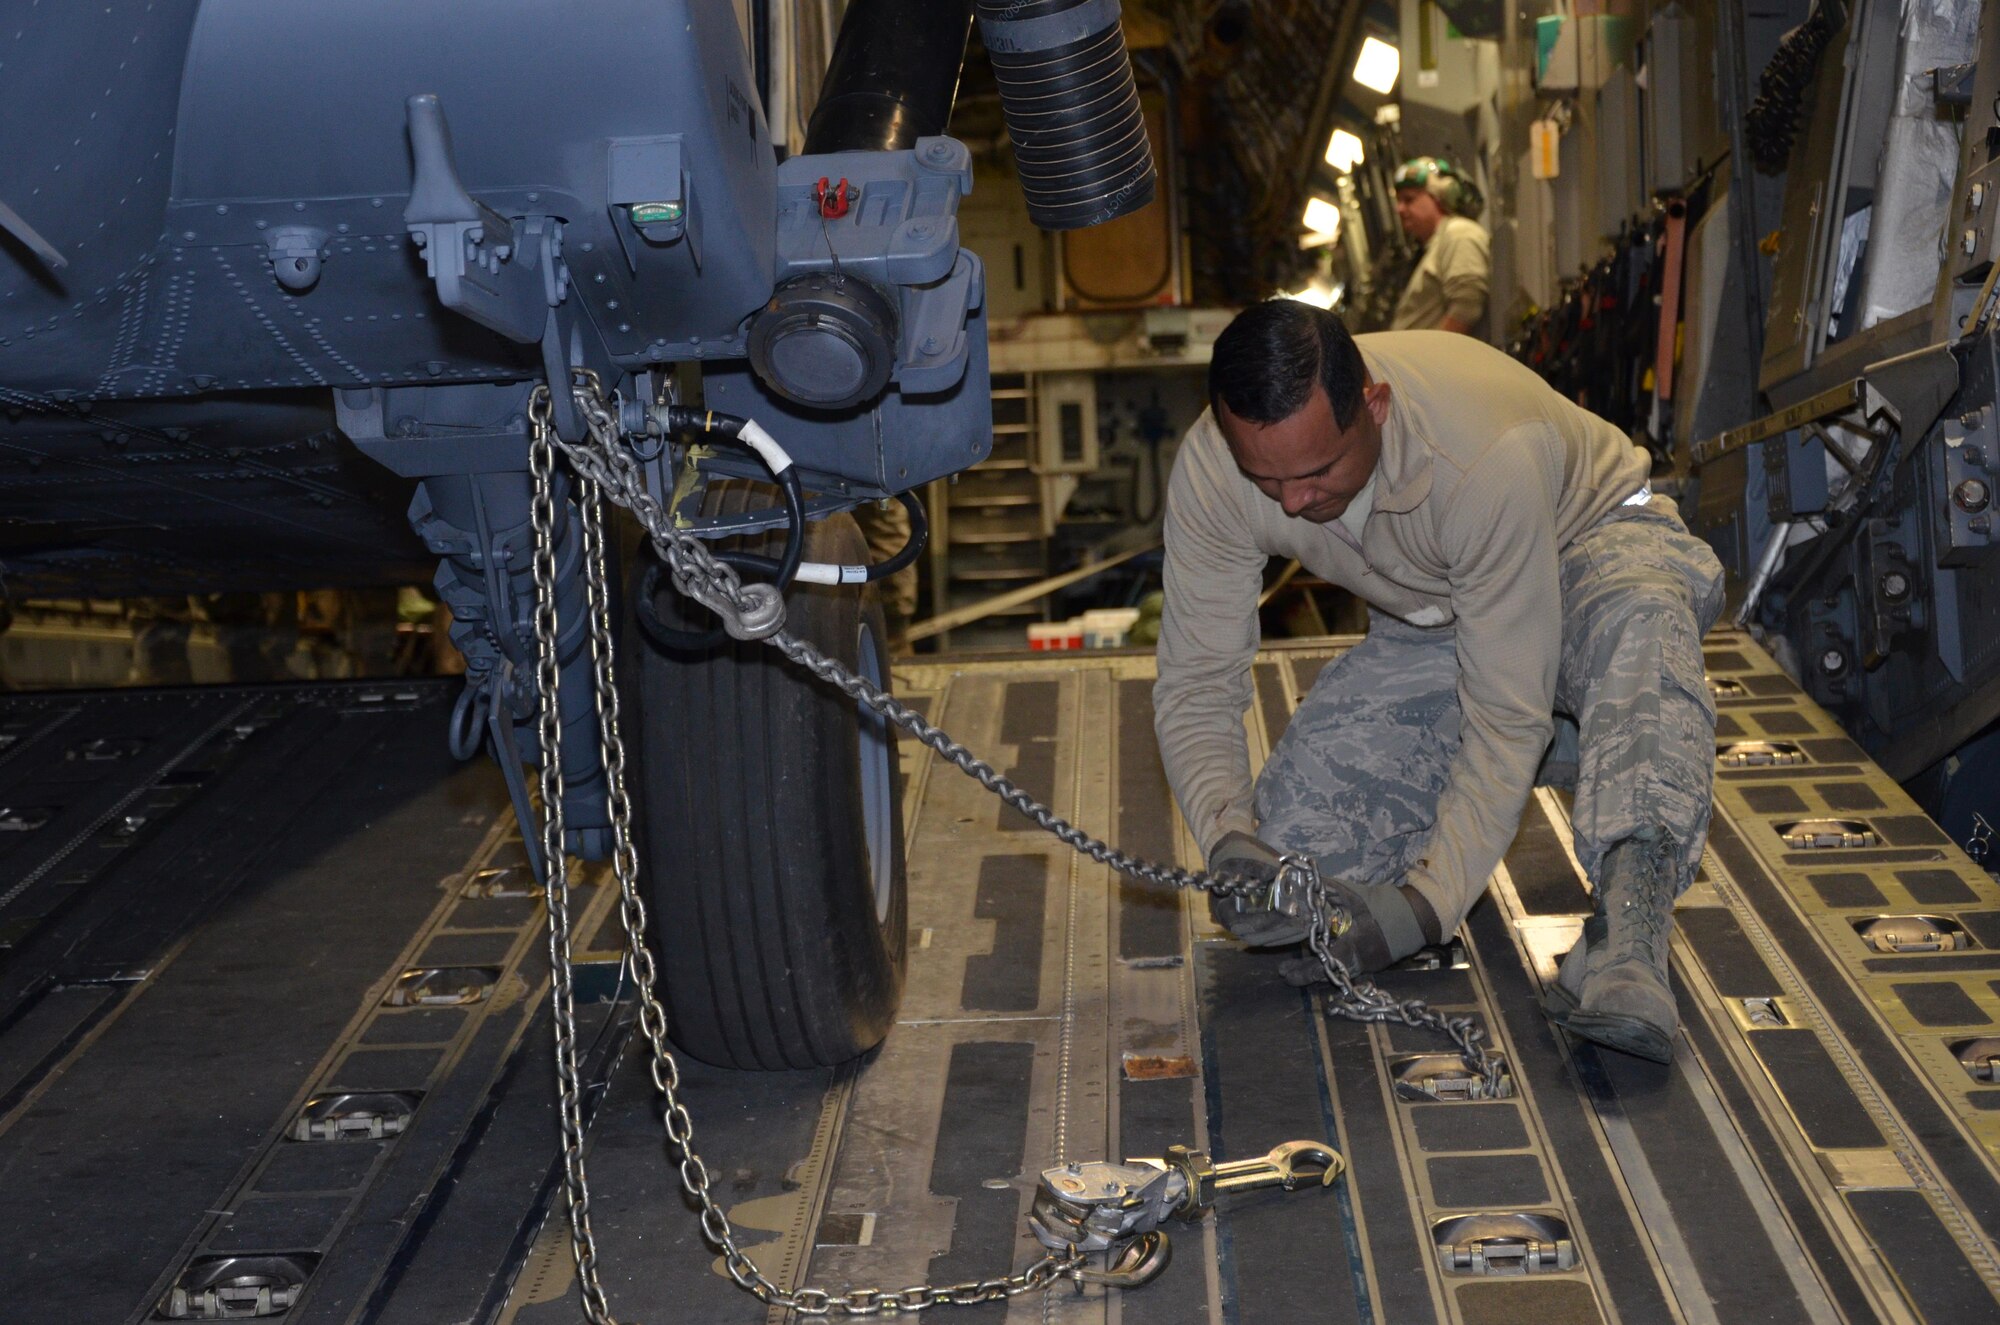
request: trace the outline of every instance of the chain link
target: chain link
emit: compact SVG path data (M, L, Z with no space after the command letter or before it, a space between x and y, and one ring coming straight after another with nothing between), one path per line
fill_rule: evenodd
M713 1196L708 1170L693 1145L693 1120L681 1098L679 1066L667 1043L666 1014L656 995L656 965L646 938L648 915L639 888L619 713L601 498L626 508L639 520L680 592L711 608L736 639L763 639L807 672L903 730L1072 849L1131 878L1220 896L1267 898L1270 882L1164 865L1129 854L1070 823L895 697L783 629L783 600L772 585L744 585L733 568L717 560L699 538L677 527L645 486L638 464L621 442L616 417L593 374L579 373L574 395L589 430L586 442L564 442L550 427L547 388L538 388L530 404L539 696L538 735L560 1117L572 1249L587 1317L595 1325L617 1325L601 1285L584 1154L581 1090L576 1058L566 859L563 848L555 555L564 502L554 471L554 452L560 449L576 475L596 713L607 781L627 970L640 998L640 1021L670 1152L677 1156L682 1188L698 1205L703 1233L735 1283L768 1305L809 1317L865 1317L1009 1299L1079 1275L1087 1260L1075 1247L1046 1254L1019 1273L945 1286L786 1290L770 1280L740 1248L730 1221ZM1500 1089L1501 1062L1481 1044L1484 1032L1468 1017L1447 1018L1419 1000L1398 1000L1350 973L1331 948L1346 923L1308 862L1285 867L1301 870L1310 948L1334 985L1327 1007L1339 1015L1361 1021L1396 1021L1445 1033L1495 1095Z
M1046 1253L1020 1273L939 1287L920 1283L900 1290L855 1287L839 1294L811 1287L788 1291L768 1278L741 1248L726 1213L715 1200L707 1167L693 1146L693 1121L682 1099L678 1062L668 1046L666 1013L657 996L657 972L647 934L648 916L639 885L618 700L600 481L579 464L575 509L581 531L594 698L613 835L612 869L620 890L620 913L627 940L624 961L640 1002L639 1025L649 1053L649 1073L663 1103L662 1126L684 1190L698 1205L703 1236L721 1254L725 1270L736 1284L770 1306L808 1317L866 1317L1007 1299L1046 1288L1081 1271L1086 1257L1074 1250ZM562 1154L573 1254L585 1313L592 1325L618 1325L601 1282L584 1151L582 1092L576 1056L567 859L564 855L560 742L555 553L563 501L553 474L554 449L544 398L537 397L530 459L534 483L537 673L542 699L538 728L546 876ZM688 539L701 558L691 563L707 594L692 594L702 602L760 605L696 540ZM610 422L608 414L592 420L593 435Z

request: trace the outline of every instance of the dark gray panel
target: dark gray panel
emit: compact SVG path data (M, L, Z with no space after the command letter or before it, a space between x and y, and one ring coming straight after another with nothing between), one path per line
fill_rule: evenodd
M1014 1242L1020 1215L1018 1192L1011 1185L997 1190L983 1186L988 1179L1010 1180L1022 1175L1035 1046L1026 1042L971 1042L954 1045L947 1071L938 1137L932 1160L931 1193L958 1201L949 1252L932 1260L931 1282L949 1282L986 1277L996 1272L996 1261Z
M442 933L433 938L420 953L415 965L427 967L498 965L505 961L518 936L515 932L495 933Z
M1807 738L1797 742L1810 758L1817 764L1859 764L1867 757L1857 744L1844 736Z
M1832 812L1865 812L1884 808L1884 803L1872 787L1862 782L1841 782L1837 783L1815 783L1814 789Z
M468 1014L467 1008L443 1007L385 1011L372 1020L361 1036L361 1043L371 1045L398 1045L443 1043L454 1039Z
M1593 904L1539 799L1531 796L1523 812L1518 832L1504 859L1524 909L1533 915L1588 915Z
M1016 761L1005 770L1005 775L1039 801L1052 802L1057 794L1056 747L1059 713L1060 683L1056 681L1018 681L1007 684L1002 707L1001 742L1017 747ZM1036 825L1004 802L997 809L997 826L1005 832L1039 831Z
M1985 1013L1962 987L1954 983L1938 982L1893 983L1892 989L1912 1016L1922 1025L1928 1027L1984 1026L1992 1024L1992 1017Z
M1922 1193L1911 1191L1866 1191L1848 1193L1848 1202L1894 1269L1908 1297L1932 1325L1948 1325L2000 1319L2000 1308Z
M1745 787L1740 793L1749 809L1758 814L1798 813L1806 810L1806 803L1791 786L1779 785Z
M1327 1139L1329 1123L1321 1107L1314 999L1282 982L1275 958L1220 945L1202 945L1198 955L1210 1147L1217 1161L1249 1158L1286 1139ZM1278 1325L1304 1319L1351 1321L1359 1317L1337 1191L1267 1191L1230 1198L1218 1214L1218 1231L1227 1241L1228 1279L1241 1325ZM1346 1152L1351 1163L1360 1163L1358 1142ZM1393 1167L1393 1151L1379 1157Z
M1420 1149L1427 1152L1473 1151L1524 1149L1528 1144L1527 1134L1518 1107L1503 1103L1459 1103L1436 1105L1416 1105L1411 1108L1411 1116Z
M1893 846L1943 845L1950 841L1947 835L1924 815L1876 816L1871 821L1886 842Z
M967 959L960 1004L966 1010L1006 1012L1030 1011L1039 1006L1048 858L1041 855L990 856L981 861L974 911L976 918L995 922L992 952L973 955Z
M350 1140L333 1142L288 1142L277 1147L256 1180L256 1190L263 1193L348 1191L360 1185L389 1142L365 1140Z
M1117 820L1120 845L1132 853L1155 861L1171 861L1175 844L1172 798L1154 736L1150 681L1124 680L1117 684L1117 745L1118 759ZM1173 957L1182 951L1181 899L1173 889L1118 875L1118 955L1125 960Z
M1532 1154L1460 1156L1430 1159L1427 1163L1434 1196L1440 1207L1514 1210L1540 1205L1550 1199L1538 1157Z
M1887 906L1887 900L1869 875L1857 872L1839 872L1835 873L1818 873L1807 875L1808 881L1826 905L1841 908L1878 908Z
M1812 1030L1767 1030L1750 1036L1752 1047L1771 1074L1808 1139L1821 1148L1877 1147L1886 1143Z
M1594 1325L1599 1325L1603 1319L1589 1284L1571 1281L1563 1282L1467 1283L1454 1290L1463 1325Z
M308 1250L320 1246L331 1235L352 1199L347 1194L324 1196L293 1196L239 1200L210 1236L207 1246L214 1252L237 1253L264 1251Z
M442 1051L435 1049L371 1049L354 1050L333 1072L330 1085L344 1089L370 1091L415 1089L423 1087L441 1059Z
M1977 901L1977 895L1971 885L1954 870L1905 870L1896 872L1896 877L1918 904L1926 906L1948 906Z

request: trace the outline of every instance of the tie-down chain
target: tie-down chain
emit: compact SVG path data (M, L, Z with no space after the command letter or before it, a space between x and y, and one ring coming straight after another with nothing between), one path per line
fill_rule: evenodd
M701 1227L735 1283L769 1305L805 1316L869 1316L999 1300L1046 1288L1063 1279L1134 1287L1165 1269L1169 1245L1162 1224L1170 1218L1199 1219L1216 1193L1263 1186L1330 1185L1345 1167L1340 1155L1317 1142L1291 1142L1258 1159L1216 1165L1204 1154L1176 1146L1163 1158L1065 1166L1045 1171L1029 1223L1047 1252L1020 1273L946 1286L916 1285L902 1289L788 1290L769 1279L742 1250L697 1151L659 998L632 834L619 715L601 498L628 509L642 525L678 591L710 608L733 638L764 641L815 676L909 734L1074 850L1130 878L1250 901L1305 920L1308 949L1319 959L1332 986L1328 1010L1360 1021L1392 1021L1445 1033L1492 1093L1500 1092L1501 1062L1480 1043L1484 1033L1467 1017L1446 1017L1419 1000L1398 1000L1350 973L1331 948L1350 920L1329 898L1310 857L1285 856L1275 882L1182 869L1132 856L1071 824L893 696L784 630L784 602L777 586L744 582L694 535L678 527L650 491L596 375L578 371L572 389L587 432L573 443L554 432L548 387L537 388L530 404L541 804L565 1196L584 1312L593 1325L616 1325L599 1275L586 1168L582 1093L577 1062L558 698L555 537L562 494L554 460L559 449L576 478L575 504L582 528L594 699L613 830L612 869L619 885L626 963L640 1001L639 1025L650 1050L649 1070L663 1103L663 1126L684 1190L698 1205ZM1090 1269L1092 1255L1104 1256L1105 1269Z

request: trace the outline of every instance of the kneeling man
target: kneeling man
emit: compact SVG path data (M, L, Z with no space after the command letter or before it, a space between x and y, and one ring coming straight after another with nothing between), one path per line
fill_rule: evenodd
M1678 1022L1666 970L1673 899L1692 882L1710 820L1715 718L1699 642L1722 606L1721 565L1648 484L1649 458L1613 426L1565 399L1519 362L1466 337L1425 330L1352 337L1331 312L1280 299L1245 310L1215 342L1209 408L1184 439L1170 481L1155 727L1170 783L1212 870L1272 876L1280 853L1308 854L1356 922L1336 950L1352 970L1378 970L1450 935L1483 892L1538 781L1574 787L1575 850L1592 883L1597 909L1560 971L1549 1013L1578 1035L1665 1062ZM1244 735L1262 574L1269 555L1287 556L1371 606L1365 641L1323 670L1253 787ZM1222 902L1217 918L1254 947L1298 942L1303 929L1288 916ZM1309 956L1290 968L1305 978L1318 968Z

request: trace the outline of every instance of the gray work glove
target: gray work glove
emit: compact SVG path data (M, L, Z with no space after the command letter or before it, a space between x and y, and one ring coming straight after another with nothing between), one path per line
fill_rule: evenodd
M1210 893L1209 904L1212 917L1240 941L1251 947L1270 947L1301 942L1305 936L1305 926L1299 919L1273 910L1255 897L1224 897ZM1208 858L1209 873L1249 878L1267 884L1276 881L1280 867L1280 853L1256 837L1241 831L1230 831L1218 842Z

